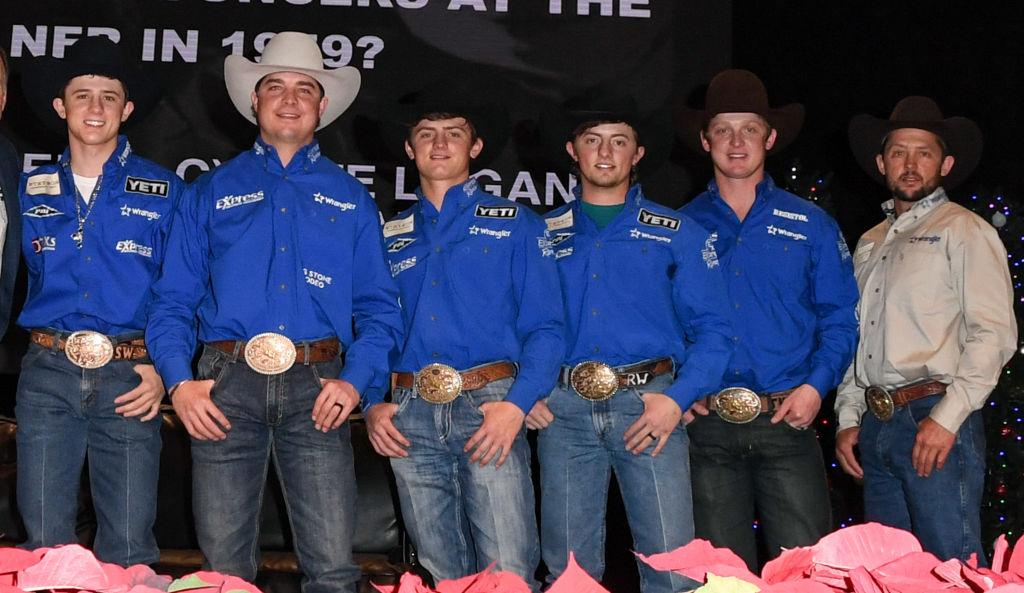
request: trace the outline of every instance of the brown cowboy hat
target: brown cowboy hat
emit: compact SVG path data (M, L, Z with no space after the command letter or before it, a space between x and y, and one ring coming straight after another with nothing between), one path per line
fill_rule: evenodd
M947 189L954 187L966 179L979 163L983 143L981 130L972 120L962 117L943 118L942 112L933 99L920 96L908 96L897 103L888 119L882 119L866 114L855 116L849 124L849 138L852 151L859 165L871 177L880 183L885 184L885 177L879 172L876 162L876 155L880 154L885 137L893 130L904 128L922 129L938 135L945 143L947 153L955 157L955 163L949 174L943 179L942 186Z
M774 153L785 147L796 137L804 120L804 109L801 104L793 103L773 109L769 105L766 88L760 79L749 70L731 69L720 72L711 80L705 96L705 108L701 110L679 105L674 113L677 136L690 149L704 153L699 134L709 120L720 113L755 113L764 117L777 132L775 144L769 152Z

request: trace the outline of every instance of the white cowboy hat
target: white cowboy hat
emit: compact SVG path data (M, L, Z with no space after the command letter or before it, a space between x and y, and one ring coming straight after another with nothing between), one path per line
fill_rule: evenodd
M224 76L227 90L236 110L253 123L257 123L252 108L251 94L257 82L266 75L278 72L296 72L310 76L322 85L328 104L321 118L318 130L330 124L346 110L354 100L360 87L361 75L355 67L344 67L331 70L324 69L320 50L313 38L308 34L300 32L282 32L275 35L266 45L259 64L238 55L227 55L224 64Z

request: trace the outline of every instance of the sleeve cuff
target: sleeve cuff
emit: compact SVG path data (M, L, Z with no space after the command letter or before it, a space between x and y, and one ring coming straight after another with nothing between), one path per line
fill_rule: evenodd
M683 412L686 412L694 402L703 395L700 393L696 393L694 388L690 385L687 385L683 379L677 379L669 388L665 390L665 394L675 401Z
M347 366L343 368L338 378L350 382L364 401L367 399L369 386L374 372L370 369Z
M533 406L543 395L537 393L538 390L526 384L522 384L517 380L512 386L504 400L514 404L522 410L524 414L529 414Z
M164 385L176 385L184 381L191 380L194 378L191 368L190 361L182 359L173 359L161 365L157 365Z
M827 369L819 367L812 370L805 382L813 387L818 391L821 398L825 399L830 391L835 388L832 378L832 373Z
M944 428L952 433L956 434L961 425L973 411L958 395L952 385L947 392L932 409L929 414L929 417Z

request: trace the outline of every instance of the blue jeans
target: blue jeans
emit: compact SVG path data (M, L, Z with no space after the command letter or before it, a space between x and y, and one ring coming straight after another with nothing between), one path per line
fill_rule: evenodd
M927 478L919 477L911 464L911 455L919 422L925 418L942 396L937 395L910 402L907 406L897 409L892 419L887 422L878 421L870 411L864 415L859 436L859 444L864 475L865 519L913 532L921 542L924 549L943 560L957 558L966 561L971 553L976 553L980 565L987 566L981 540L980 511L985 472L985 436L982 416L980 410L971 414L957 432L955 443L942 470L935 469Z
M556 419L538 435L541 478L541 537L543 558L553 581L565 570L569 552L573 552L579 565L595 579L602 579L605 567L605 522L610 475L613 470L619 485L636 551L648 555L670 551L690 542L694 537L687 434L680 425L670 437L666 446L657 457L650 456L653 446L638 456L625 449L624 432L645 411L641 392L662 392L673 382L670 374L656 378L643 388L622 388L608 400L597 402L585 400L569 388L558 386L552 392L546 403ZM674 572L659 572L638 561L642 592L647 593L666 593L695 588L700 585Z
M249 368L239 354L228 354L206 347L199 363L198 378L215 380L211 398L232 424L225 441L192 441L193 475L193 505L198 539L206 560L206 568L253 580L257 572L259 551L258 536L263 496L271 457L277 470L293 535L294 546L303 575L303 593L355 592L361 573L353 561L351 550L354 526L355 480L349 422L327 433L316 430L311 417L314 402L321 389L320 378L335 378L341 370L341 359L307 365L297 364L281 375L262 375Z
M395 474L404 522L418 551L420 561L436 580L458 578L485 569L491 562L497 562L496 569L517 574L536 590L535 572L540 558L530 464L530 451L523 429L514 441L512 450L504 465L497 468L493 459L486 467L469 461L471 454L463 451L465 444L482 423L481 404L503 400L513 379L501 379L476 390L463 392L457 399L445 404L432 404L418 397L413 389L396 388L393 401L399 406L392 422L411 443L408 457L390 459Z
M86 370L71 363L62 351L31 344L23 360L16 401L17 433L17 501L28 535L27 548L74 543L80 478L86 457L89 461L89 478L97 522L94 550L99 559L124 566L157 562L159 553L153 533L161 444L159 416L146 422L116 414L114 398L138 386L141 380L132 361L113 361L98 369Z
M822 454L814 429L798 430L783 422L771 425L769 413L762 413L749 423L740 425L728 423L713 412L707 416L698 416L688 427L691 439L691 460L693 475L694 511L697 536L709 540L715 546L729 548L742 558L753 572L758 572L757 548L753 523L756 516L770 556L777 557L783 548L812 545L831 530L831 508Z

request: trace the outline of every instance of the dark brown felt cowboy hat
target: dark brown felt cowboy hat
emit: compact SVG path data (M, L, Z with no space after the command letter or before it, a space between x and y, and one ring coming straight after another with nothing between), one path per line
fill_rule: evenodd
M777 152L790 143L797 135L804 120L804 109L801 104L793 103L773 109L769 105L766 88L760 79L749 70L731 69L720 72L711 80L705 96L705 106L703 110L693 109L680 104L675 110L676 133L683 144L693 150L704 153L700 140L700 132L708 121L720 113L755 113L764 117L777 133L775 143L769 153Z
M893 130L904 128L922 129L933 133L940 137L946 146L946 153L955 157L955 162L949 174L943 178L942 187L949 189L964 181L976 167L980 159L983 143L981 130L972 120L962 117L943 118L942 112L933 99L920 96L908 96L897 103L888 119L882 119L866 114L855 116L849 124L849 138L852 151L858 163L869 176L880 183L885 183L885 177L879 172L875 156L881 153L883 140Z

